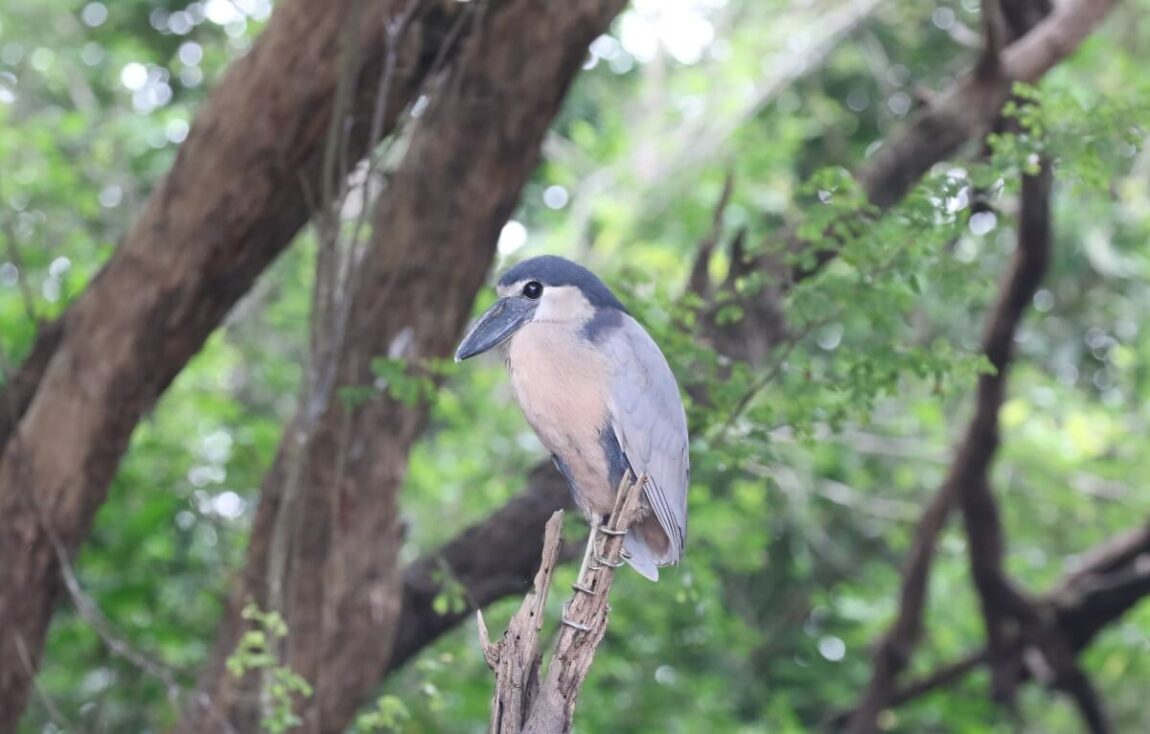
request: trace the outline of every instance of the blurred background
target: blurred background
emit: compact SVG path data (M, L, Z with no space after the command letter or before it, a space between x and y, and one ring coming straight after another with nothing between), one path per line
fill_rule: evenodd
M576 711L577 732L795 732L825 729L858 702L872 675L872 650L900 609L900 575L921 515L946 478L975 408L977 382L991 373L981 336L1016 248L1021 176L1052 160L1050 267L1009 340L1017 355L997 417L1002 441L989 474L1006 544L1004 571L1029 598L1046 599L1107 540L1148 523L1150 334L1141 324L1150 307L1150 161L1145 153L1150 35L1144 0L1124 2L1070 55L1012 103L989 141L976 134L935 162L907 195L879 204L859 176L916 117L964 82L985 48L980 2L886 0L635 0L596 32L510 212L478 235L492 257L470 271L481 309L494 297L484 278L525 257L552 252L577 259L600 274L663 346L689 397L693 465L687 557L656 585L622 572L612 595L612 622ZM260 274L136 426L89 529L71 547L75 589L59 591L39 670L17 731L147 732L172 729L202 685L246 555L266 476L302 400L316 395L317 284L328 252L361 252L364 207L404 179L403 162L458 67L487 57L443 61L439 82L411 100L370 167L347 171L348 188ZM127 238L218 85L257 66L236 66L284 9L264 0L6 1L0 11L0 350L6 390L43 329L68 312ZM399 451L393 518L402 543L380 567L407 568L522 493L529 471L547 457L514 404L498 358L456 368L444 359L458 332L445 328L414 376L404 352L373 354L376 382L340 385L331 400L350 412L382 397L423 411L408 446L389 450L390 424L365 437L363 452ZM492 685L467 608L475 599L446 565L434 568L433 614L457 616L441 638L424 640L401 667L372 666L353 718L320 731L484 732ZM980 665L878 718L884 731L1086 731L1072 698L1023 680L1013 712L991 701L987 667ZM969 538L956 516L938 539L920 638L903 682L980 652L987 632L968 557ZM1078 657L1118 732L1149 730L1150 606L1128 604L1103 620ZM814 276L762 281L741 263L785 251L797 241L834 244L841 256ZM761 349L743 335L727 350L721 334L743 321L760 335L780 326L743 302L768 290L787 325ZM443 12L480 14L454 27L467 36L503 6L471 0ZM521 595L511 593L485 612L493 631L501 631ZM265 699L261 721L236 730L295 730ZM274 664L254 667L292 669L290 656L271 647ZM565 593L556 594L548 612L557 621ZM563 568L558 590L573 581L574 568ZM583 525L569 516L569 537L578 538Z

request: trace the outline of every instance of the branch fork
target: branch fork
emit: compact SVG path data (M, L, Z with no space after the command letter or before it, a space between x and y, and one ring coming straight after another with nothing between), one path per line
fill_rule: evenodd
M563 510L555 512L546 525L542 561L531 589L510 622L502 638L493 643L481 611L477 611L478 635L485 659L496 675L490 729L491 734L554 734L569 731L578 695L589 671L595 652L606 633L609 611L608 597L616 569L623 564L622 550L624 535L640 514L642 490L647 476L634 480L628 472L619 487L615 506L607 523L592 536L590 553L595 560L577 582L575 592L566 604L546 677L542 676L542 655L539 649L539 634L542 629L544 611L560 552Z

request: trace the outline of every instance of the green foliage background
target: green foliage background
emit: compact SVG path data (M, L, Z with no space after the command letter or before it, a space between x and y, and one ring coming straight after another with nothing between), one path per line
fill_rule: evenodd
M546 157L501 242L501 264L542 251L572 255L598 270L656 335L682 378L708 381L715 406L691 405L693 473L689 554L658 586L626 573L616 585L612 625L581 700L577 727L584 732L799 732L851 702L869 675L868 647L893 615L899 568L918 511L939 483L970 406L982 319L1012 249L1017 175L1038 148L1055 155L1055 261L1020 335L994 483L1004 505L1009 570L1035 592L1049 587L1085 549L1150 517L1146 439L1150 415L1150 334L1140 323L1150 307L1150 161L1143 147L1150 104L1144 65L1150 46L1146 0L1126 2L1085 46L1026 96L1027 135L998 141L990 162L976 164L974 148L935 170L903 204L849 241L841 260L788 296L788 318L800 341L755 371L740 365L719 381L717 361L676 329L684 281L728 171L737 179L724 230L746 228L749 244L777 242L788 226L811 229L859 206L849 175L912 110L921 91L943 89L975 59L963 41L978 27L977 3L683 0L636 3L595 46L546 147ZM36 322L58 314L98 270L173 157L196 107L229 62L249 46L271 9L266 0L228 2L8 0L0 15L0 366L10 371L29 350ZM244 300L139 429L77 566L77 576L121 635L190 686L210 647L229 579L239 567L259 484L294 405L305 347L312 246L305 234ZM525 471L544 454L511 400L501 366L494 361L449 371L425 439L414 452L402 501L410 560L485 515L521 489ZM46 699L80 732L155 732L173 724L178 708L161 680L112 652L68 604L58 613L24 731L58 731ZM484 732L491 682L469 624L444 639L387 682L361 722L363 731ZM1100 636L1085 659L1122 732L1150 730L1143 693L1150 676L1150 608L1143 606ZM961 535L945 536L933 579L926 638L914 669L922 673L979 646L982 632ZM979 674L899 712L891 724L897 731L1016 731L987 701ZM1020 705L1026 732L1077 732L1079 721L1064 701L1028 688ZM970 183L985 187L984 210L972 216ZM510 616L510 601L488 612L494 630ZM754 398L738 416L730 411L754 388Z

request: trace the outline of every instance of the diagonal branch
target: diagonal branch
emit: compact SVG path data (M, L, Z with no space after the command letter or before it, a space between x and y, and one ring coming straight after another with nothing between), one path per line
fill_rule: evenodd
M899 676L908 663L910 655L920 636L931 568L938 539L956 497L970 503L967 515L974 518L975 512L987 518L991 527L979 538L972 538L972 554L978 554L975 564L980 570L1001 565L1001 540L997 525L997 511L989 494L987 477L998 443L998 412L1002 402L1014 338L1026 308L1033 298L1047 265L1049 241L1045 229L1039 230L1035 223L1027 223L1020 231L1020 240L1010 269L988 318L983 337L983 350L994 371L979 378L974 414L956 451L948 474L925 511L916 532L903 578L897 620L879 642L872 677L856 711L849 730L856 733L876 731L878 714L890 703ZM992 584L996 600L1004 595L1003 585L992 581L984 573L975 576L983 579L983 584Z
M980 139L993 129L1016 81L1034 83L1055 65L1068 57L1113 8L1115 0L1068 0L1024 36L1002 50L1000 60L989 74L982 64L940 94L885 140L854 175L872 211L884 211L899 203L932 167L956 153L965 144ZM818 242L803 241L794 227L771 236L763 243L762 254L742 262L732 257L731 274L720 298L735 299L747 316L737 321L719 324L709 317L704 331L717 350L728 356L760 365L785 334L782 322L782 297L793 284L810 277L838 255L842 240L832 227L823 232ZM770 282L758 294L738 295L731 287L740 277L756 271L768 274ZM872 214L858 215L862 222Z
M530 711L530 704L539 692L541 656L539 649L539 633L542 628L546 603L555 568L559 560L563 511L558 509L548 521L545 530L541 563L531 590L510 622L504 636L495 643L491 643L482 611L477 610L476 617L481 646L485 659L496 675L496 687L493 698L490 730L491 734L519 734Z
M538 647L538 634L542 625L542 612L550 585L553 568L559 557L559 533L562 511L555 512L547 524L542 561L534 584L499 642L491 645L481 611L477 614L480 639L486 661L496 674L496 686L492 705L491 734L557 734L570 731L577 698L591 666L596 651L606 632L609 610L608 600L616 569L622 565L623 537L640 512L640 500L646 476L635 479L626 471L618 487L615 504L605 528L596 538L595 547L589 549L597 561L589 566L575 588L575 594L564 607L564 615L545 680L540 678L541 659Z
M1034 603L1037 608L1049 610L1062 638L1067 641L1075 655L1081 653L1101 630L1114 623L1150 594L1150 522L1141 527L1116 537L1084 553L1085 560L1079 569L1068 574ZM983 649L939 667L932 672L906 684L893 693L889 701L890 708L901 706L954 683L990 661L989 650ZM1018 666L1022 671L1021 683L1035 678L1021 661L1026 648L1016 644L1009 653L1019 658ZM830 727L840 726L850 718L854 711L842 711L829 718ZM1090 716L1102 711L1099 706L1090 710ZM1086 691L1086 705L1091 706L1090 693Z

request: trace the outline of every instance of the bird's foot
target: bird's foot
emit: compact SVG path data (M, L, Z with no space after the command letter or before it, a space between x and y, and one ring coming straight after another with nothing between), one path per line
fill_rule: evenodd
M628 530L624 529L613 529L605 527L600 527L597 531L604 534L614 536L623 536L627 534Z
M593 559L595 563L599 564L600 566L604 566L612 568L619 568L625 564L625 560L621 559L616 561L612 561L609 559L599 555L595 555Z
M569 601L563 606L563 613L561 617L561 623L578 631L584 632L588 632L592 629L589 625L573 620L568 617L568 612L571 602Z
M578 631L585 632L591 631L591 627L587 625L571 620L565 616L561 618L561 623Z
M593 596L598 593L588 586L578 582L572 584L572 589L575 591L584 593Z

